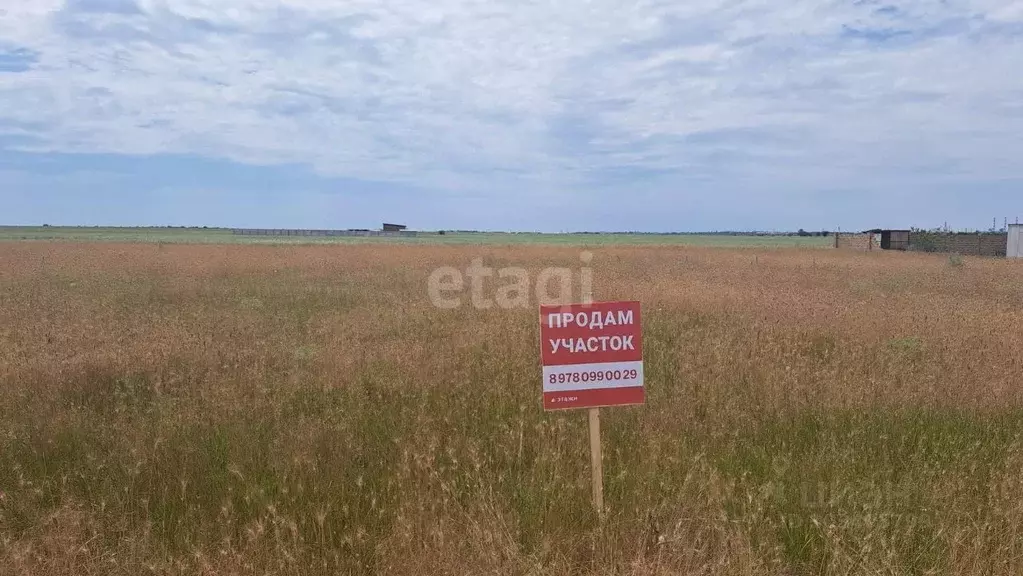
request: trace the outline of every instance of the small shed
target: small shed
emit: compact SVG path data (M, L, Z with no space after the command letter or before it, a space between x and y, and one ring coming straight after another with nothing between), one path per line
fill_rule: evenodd
M881 230L881 248L884 250L896 250L905 251L909 249L910 241L910 230Z
M1006 254L1008 258L1023 258L1023 224L1012 224L1008 226L1008 232L1007 249Z

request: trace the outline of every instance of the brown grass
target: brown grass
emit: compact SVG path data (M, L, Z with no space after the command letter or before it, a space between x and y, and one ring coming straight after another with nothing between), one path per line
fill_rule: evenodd
M438 266L466 267L474 256L494 265L579 267L578 250L558 247L380 246L221 246L0 243L0 574L610 574L1023 574L1023 264L925 255L828 251L629 247L596 249L593 263L596 298L642 300L648 405L603 411L607 515L602 525L590 511L585 413L546 414L540 408L537 309L437 310L427 299L427 276Z

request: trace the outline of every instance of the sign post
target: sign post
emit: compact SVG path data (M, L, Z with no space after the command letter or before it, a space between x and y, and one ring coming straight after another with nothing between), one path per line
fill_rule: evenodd
M588 411L591 459L592 495L595 509L600 517L603 515L603 488L602 455L599 408L590 408Z
M627 301L541 307L541 344L543 371L543 400L545 411L588 408L594 507L598 513L603 515L603 495L599 408L603 407L644 404L645 400L643 381L642 340L639 302Z

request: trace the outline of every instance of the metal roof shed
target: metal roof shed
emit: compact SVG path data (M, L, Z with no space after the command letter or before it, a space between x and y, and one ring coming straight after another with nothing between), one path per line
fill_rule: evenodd
M1007 249L1006 254L1008 258L1023 258L1023 224L1012 224L1008 226L1008 232Z
M899 250L903 251L908 250L910 243L910 230L881 230L881 248L884 250Z

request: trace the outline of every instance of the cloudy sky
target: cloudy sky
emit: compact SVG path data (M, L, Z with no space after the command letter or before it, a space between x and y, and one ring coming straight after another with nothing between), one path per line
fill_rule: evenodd
M198 225L369 228L394 219L419 229L606 230L816 229L919 226L989 227L993 217L1023 218L1023 3L1019 0L635 0L0 0L0 224Z

